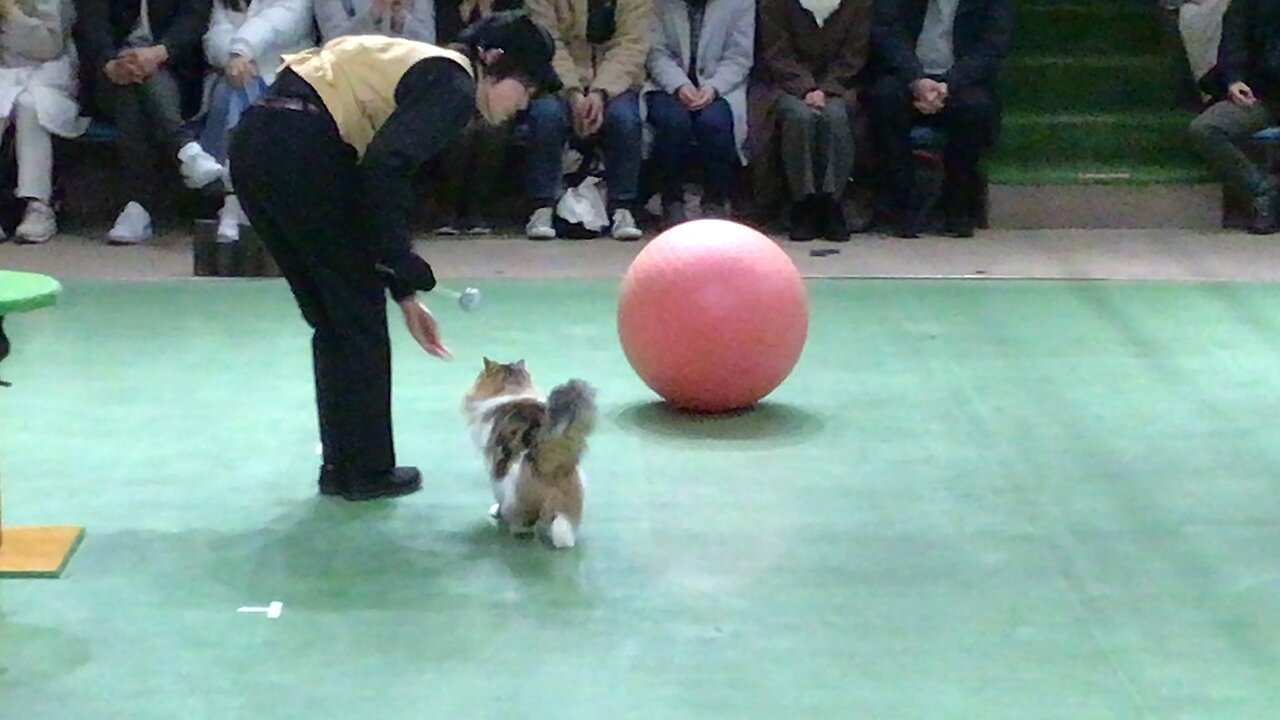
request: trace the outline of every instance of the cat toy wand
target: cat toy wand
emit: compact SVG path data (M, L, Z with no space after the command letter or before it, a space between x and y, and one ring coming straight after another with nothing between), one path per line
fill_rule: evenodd
M461 292L456 291L437 285L433 292L439 292L449 297L456 298L459 306L464 312L470 312L476 309L480 305L482 298L480 291L476 288L472 287L468 287Z

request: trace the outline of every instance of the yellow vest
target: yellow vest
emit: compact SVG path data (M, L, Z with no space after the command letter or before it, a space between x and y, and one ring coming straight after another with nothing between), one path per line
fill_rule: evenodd
M281 69L290 68L313 87L333 117L342 138L356 149L361 158L377 132L395 110L395 90L403 75L417 62L430 57L445 57L458 63L474 78L474 69L466 56L451 50L416 41L374 35L338 37L323 46L297 54L286 55Z

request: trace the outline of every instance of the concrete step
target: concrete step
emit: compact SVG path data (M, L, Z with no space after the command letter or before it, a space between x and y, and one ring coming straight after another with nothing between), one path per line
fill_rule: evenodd
M1212 183L1188 184L1117 185L1113 184L1078 185L992 185L990 192L991 213L990 222L993 229L1169 229L1211 231L1221 229L1223 221L1223 204L1220 186Z

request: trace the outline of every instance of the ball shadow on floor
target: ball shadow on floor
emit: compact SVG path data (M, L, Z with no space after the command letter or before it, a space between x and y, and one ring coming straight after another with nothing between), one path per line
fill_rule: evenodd
M630 404L615 414L615 420L621 426L655 438L673 440L711 440L783 445L801 444L822 433L826 422L817 414L796 405L766 401L745 409L717 414L701 414L683 411L661 401Z

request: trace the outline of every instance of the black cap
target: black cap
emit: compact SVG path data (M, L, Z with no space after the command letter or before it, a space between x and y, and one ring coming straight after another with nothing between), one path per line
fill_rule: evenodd
M537 23L523 10L496 12L472 24L459 35L459 42L474 47L479 50L496 49L503 51L503 57L489 70L499 76L520 76L531 82L537 91L550 94L558 92L563 86L551 62L555 52L555 41L549 31Z

